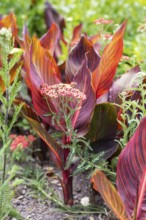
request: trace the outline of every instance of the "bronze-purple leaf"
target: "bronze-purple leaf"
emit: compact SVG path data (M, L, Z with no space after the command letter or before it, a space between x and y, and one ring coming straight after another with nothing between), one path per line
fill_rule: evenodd
M144 117L140 123L134 134L120 155L118 162L117 169L117 187L126 209L126 211L130 218L133 214L134 215L136 209L135 219L138 220L145 220L146 218L146 117Z
M99 55L95 52L94 47L91 41L85 36L84 35L72 50L71 50L68 58L66 62L66 81L69 82L73 81L73 80L81 66L85 59L86 59L87 66L91 73L95 70L99 63L100 59Z
M92 118L92 114L95 106L95 100L96 102L95 95L95 94L91 84L91 74L89 70L86 66L86 64L87 63L83 62L74 79L74 82L77 83L76 88L86 95L86 99L81 103L80 104L80 109L76 111L72 122L74 128L78 130L78 134L79 133L83 135L86 133L89 126L89 124Z

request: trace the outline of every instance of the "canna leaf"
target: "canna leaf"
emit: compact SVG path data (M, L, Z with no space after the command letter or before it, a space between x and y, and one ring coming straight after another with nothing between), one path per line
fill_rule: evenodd
M48 1L46 1L45 6L45 19L48 30L51 26L53 22L54 23L59 27L61 33L63 33L63 29L65 28L66 24L65 25L65 20L54 8Z
M144 117L140 123L134 134L126 146L123 150L119 157L117 168L117 185L118 191L122 199L126 209L127 214L131 217L135 212L136 209L136 220L142 220L146 219L146 131L145 133L146 127L146 117Z
M23 67L24 71L23 74L23 78L24 78L27 85L30 90L31 90L31 86L30 71L30 51L31 39L29 35L28 31L26 27L24 27L24 37L23 35L24 40L22 41L21 46L24 50L23 57L24 63Z
M22 61L17 62L15 65L14 65L10 71L10 85L14 80L18 70L22 65ZM0 83L1 91L4 93L6 89L5 84L2 78L0 76Z
M42 38L40 40L42 47L43 47L48 50L51 55L53 56L54 54L54 52L57 46L59 38L60 38L60 32L58 26L54 23L53 23L46 34L42 36Z
M146 165L145 168L143 172L143 175L139 184L138 199L136 210L137 211L136 214L136 219L145 219L146 217L146 209L145 205L146 189Z
M114 102L120 104L121 104L121 101L119 97L119 93L120 93L128 89L130 90L130 88L136 88L138 85L136 78L137 77L137 73L141 71L140 70L139 66L136 66L130 69L130 70L114 81L114 82L109 92L109 100L107 101Z
M60 75L59 69L56 63L56 62L47 50L44 49L41 45L39 40L35 37L33 37L30 52L30 59L31 63L30 65L31 69L30 73L31 77L31 79L34 83L36 86L40 86L40 84L42 81L50 85L58 83L61 76Z
M58 58L62 52L62 50L60 44L61 39L63 43L66 44L66 43L63 36L63 31L66 26L66 24L65 20L54 8L47 0L45 3L45 20L47 28L50 29L52 24L54 24L55 23L59 30L60 34L58 41L56 45L55 52L55 58L58 59Z
M95 102L96 102L95 96L91 83L91 74L89 70L86 66L86 64L87 63L83 62L81 67L77 73L73 81L77 83L76 88L86 95L86 99L81 103L80 104L80 109L76 111L73 119L72 124L76 131L77 128L78 133L83 134L87 133L87 130L89 126L89 124L91 120L93 111L95 106Z
M6 16L0 20L0 29L4 27L7 28L11 28L12 32L12 35L16 37L17 37L18 33L18 29L16 21L16 15L15 17L14 13L10 13L10 14Z
M80 39L83 25L81 24L80 24L76 26L73 31L73 35L71 40L70 47L71 49Z
M117 149L119 143L114 140L116 136L118 127L117 118L117 114L114 105L113 105L109 103L96 104L93 116L88 133L87 132L86 138L90 140L92 149L94 153L104 152L103 158L104 157L106 159L110 157Z
M33 109L28 105L20 100L17 99L14 101L15 105L19 105L23 103L23 105L21 109L21 111L23 115L28 117L40 123L41 123L39 117Z
M37 115L32 108L25 104L24 104L22 108L22 112L23 116L27 119L32 127L35 131L40 137L47 145L51 151L53 155L54 162L62 169L63 169L62 159L61 157L62 153L62 149L60 145L55 141L43 126L42 126L40 121ZM15 104L20 104L20 101L16 99Z
M43 82L47 83L49 85L60 83L60 73L56 63L52 56L50 55L48 51L43 48L40 44L39 40L34 37L32 42L30 54L30 72L31 88L32 98L34 107L38 115L42 118L44 122L51 124L51 117L47 117L45 116L48 112L48 107L46 102L43 98L40 93L40 89ZM54 105L54 111L56 111L56 107ZM53 105L53 103L50 104Z
M114 76L116 72L117 67L122 55L123 49L123 38L126 26L127 21L124 21L120 28L118 30L113 36L112 41L104 48L99 65L94 71L92 77L92 81L94 88L96 92L96 98L98 98L109 90L112 84Z
M41 124L34 120L26 116L24 117L28 120L32 127L35 131L40 137L47 145L53 154L54 157L53 158L55 163L62 169L63 169L63 166L62 161L60 156L61 154L61 145L60 147L57 143L48 133L42 126Z
M108 206L113 212L119 220L130 220L127 215L125 210L124 205L115 187L114 186L101 171L97 170L96 170L91 179L91 183L93 184L93 188L98 192L99 192L104 200Z
M96 141L91 143L91 147L92 149L91 153L95 154L99 154L103 153L102 156L103 159L106 160L108 159L117 151L118 147L118 142L114 139L112 139L108 138L110 139L105 139Z
M92 142L99 140L107 139L112 138L110 139L114 138L117 132L117 113L116 113L114 105L113 105L110 103L102 103L96 105L95 108L92 120L90 124L90 128L88 133L87 136Z
M73 80L81 66L85 59L86 59L87 63L87 68L92 72L95 70L99 63L100 59L99 55L95 52L92 42L85 36L84 35L72 50L71 50L67 61L66 62L66 80L69 84Z

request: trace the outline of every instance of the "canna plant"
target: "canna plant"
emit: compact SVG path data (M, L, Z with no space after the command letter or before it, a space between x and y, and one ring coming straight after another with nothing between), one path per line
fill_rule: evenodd
M48 126L49 125L62 133L62 139L63 145L60 156L58 152L54 151L50 142L53 143L53 147L58 146L58 144L50 137L47 131L42 128L40 122L33 118L32 110L28 110L23 112L41 137L49 146L55 156L55 160L61 167L63 174L62 184L64 192L64 199L66 204L72 204L72 172L70 168L65 167L70 154L74 154L71 147L69 147L73 142L73 136L75 141L79 136L83 136L88 132L90 123L92 118L96 103L96 99L110 89L116 70L119 61L122 55L123 45L123 37L126 25L126 20L114 35L111 42L104 49L101 56L95 51L93 42L86 36L82 36L78 42L81 25L75 29L72 42L74 46L70 51L66 64L62 66L58 66L54 58L55 49L58 44L59 36L60 34L57 25L53 24L51 26L47 33L39 40L34 36L32 40L28 34L26 28L24 31L24 41L20 40L17 36L16 32L14 32L14 37L24 49L24 71L23 75L31 92L33 104L34 108L44 124ZM1 26L11 26L13 31L17 29L15 17L12 13L1 21ZM58 91L62 86L62 97L58 97L59 93L58 92L56 101L53 96L50 96L49 90L54 88L56 84ZM67 93L63 93L68 87L69 91L67 101L65 97ZM80 98L76 97L72 91L74 91ZM98 139L94 135L94 141ZM108 110L107 104L104 109ZM72 166L69 162L68 165ZM49 139L45 137L49 136ZM27 109L25 105L25 110Z
M95 51L93 43L85 36L81 37L80 41L71 49L66 64L62 67L58 66L53 56L54 56L55 47L57 44L58 35L59 31L57 26L53 24L46 34L39 40L34 36L31 40L25 28L24 37L24 42L21 44L24 49L24 78L31 92L33 106L36 112L25 104L23 108L23 113L39 136L43 139L51 150L53 159L62 171L62 178L59 178L61 182L63 190L65 204L72 205L73 203L72 175L75 167L72 161L74 155L76 155L77 151L84 151L85 150L84 146L90 148L89 144L83 138L89 130L95 108L96 104L96 99L98 98L110 89L116 70L119 61L122 55L123 45L123 37L126 25L126 20L114 35L112 40L104 49L101 56ZM61 143L58 144L54 138L48 133L47 129L48 125L61 133ZM42 127L41 122L42 121L46 128ZM105 113L109 107L105 106ZM94 134L94 141L97 140ZM114 121L116 122L116 118L114 115ZM37 117L41 117L41 121ZM54 38L51 37L53 33ZM95 131L98 132L99 128Z
M142 220L146 219L146 135L145 131L146 127L146 117L143 117L138 127L132 137L127 144L120 155L118 160L117 171L117 177L116 181L117 185L117 191L114 186L101 171L97 170L92 176L91 181L93 184L93 188L100 193L103 198L107 204L112 210L118 219L125 220Z

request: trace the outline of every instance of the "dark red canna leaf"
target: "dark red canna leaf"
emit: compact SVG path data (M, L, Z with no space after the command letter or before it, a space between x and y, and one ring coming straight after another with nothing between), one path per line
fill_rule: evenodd
M46 1L45 6L45 19L48 30L51 27L52 23L55 23L59 28L61 32L62 33L63 33L63 29L64 29L66 25L65 24L65 20L54 8L48 1Z
M109 159L118 149L118 145L119 145L117 141L118 140L112 139L109 138L109 139L98 140L92 143L91 142L91 146L92 150L91 153L96 154L96 155L102 153L102 158L105 160Z
M100 59L99 55L95 52L94 47L91 41L85 36L83 36L78 43L71 51L69 55L68 59L66 62L66 81L70 83L73 80L82 64L86 58L87 68L91 71L89 72L93 72L95 70L99 63Z
M20 42L19 42L21 46L24 50L23 57L24 62L23 69L24 70L22 74L29 89L31 89L31 85L30 72L30 49L31 41L32 41L29 35L28 31L26 27L24 27L23 32L23 40Z
M75 129L76 130L77 128L78 133L82 134L82 135L86 133L89 126L90 120L91 122L92 115L95 105L95 100L96 102L95 96L91 83L91 74L89 70L86 66L85 62L83 62L82 65L76 75L73 81L77 83L76 88L86 95L86 100L83 100L80 104L81 109L77 110L72 121L73 126Z
M126 26L127 21L124 21L120 28L118 30L113 36L112 41L104 48L99 65L99 66L94 72L92 76L92 81L94 88L96 92L96 98L98 98L109 90L112 84L114 76L116 72L117 67L122 55L123 49L123 38Z
M60 44L60 41L62 41L65 45L66 43L63 36L63 31L66 25L65 20L62 15L60 15L48 1L46 1L45 6L45 20L47 27L47 29L50 29L52 24L54 24L55 23L59 30L60 34L58 41L56 44L56 47L54 47L55 51L55 54L54 54L56 61L62 52Z
M55 141L42 125L39 119L37 114L36 114L32 108L25 103L24 103L21 111L23 115L29 122L32 127L35 131L40 137L47 145L51 151L53 155L54 162L62 169L63 169L62 154L62 149L60 145ZM19 105L19 104L23 102L17 100L16 99L15 104Z
M40 89L43 82L47 83L49 85L60 83L60 73L56 63L52 56L49 53L49 52L42 47L38 39L34 37L32 42L30 56L30 72L31 88L32 98L34 107L37 113L43 120L44 121L50 124L51 124L51 117L44 116L48 113L48 107L46 102L43 98L40 93ZM54 105L54 110L55 112L56 108Z
M61 146L58 145L58 144L48 133L41 125L41 124L34 120L25 116L25 117L29 122L35 131L40 137L47 145L53 154L54 157L53 158L55 163L62 169L63 169L63 167L62 160L60 154L61 156Z
M145 219L146 217L146 208L145 204L146 192L146 166L145 169L143 171L143 175L141 179L139 184L138 199L136 210L136 219Z
M80 39L83 25L81 24L80 24L76 26L73 31L73 35L70 43L70 48L71 48L76 44L77 44Z
M53 23L46 34L42 36L42 38L40 40L42 46L49 51L49 53L53 56L58 43L58 41L60 38L60 32L58 26L54 23Z
M40 119L38 115L36 113L30 106L25 103L24 103L20 100L16 99L14 103L16 104L14 105L18 105L23 104L21 111L21 112L24 116L28 116L27 117L32 119L40 123L41 123Z
M118 162L117 169L117 185L118 191L122 199L126 209L126 211L130 218L135 212L136 220L142 220L146 219L146 131L146 117L144 117L140 123L134 134L120 155Z
M39 40L35 37L33 37L30 53L30 59L31 65L30 63L31 72L30 70L31 80L40 90L40 83L43 82L47 83L48 85L52 85L60 82L61 77L60 74L59 69L56 63L56 62L47 50L44 49L41 45Z
M115 187L114 186L106 177L101 171L97 170L96 171L93 175L91 179L91 183L93 183L93 188L98 192L99 192L106 203L116 216L119 220L130 220L127 215L125 209L124 205Z
M114 102L120 104L121 102L120 98L119 97L119 93L120 93L128 89L130 90L130 88L136 88L138 85L136 78L137 77L137 73L141 71L140 70L139 66L134 66L136 67L132 68L127 72L114 81L113 85L112 86L109 91L109 96L108 101L110 102Z

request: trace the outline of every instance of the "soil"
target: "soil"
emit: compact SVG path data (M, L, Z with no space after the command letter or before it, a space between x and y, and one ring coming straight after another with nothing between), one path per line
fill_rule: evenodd
M44 199L40 196L35 196L32 189L25 185L21 185L17 186L15 194L15 198L13 200L13 204L16 209L17 209L24 219L25 220L116 220L116 219L111 213L105 205L99 194L95 193L91 193L89 181L85 173L80 174L76 176L75 175L73 184L74 192L74 204L79 208L77 209L76 210L76 214L74 214L70 212L65 212L62 210L58 209L57 205L53 202L48 200L49 199ZM80 211L81 202L82 201L80 200L85 197L89 197L90 199L90 204L92 199L94 196L94 201L96 205L102 207L103 213L101 214L95 214L90 211L91 214L83 214L83 211ZM58 193L60 198L62 198L62 191L61 186L58 180L56 179L50 178L48 184L48 186L54 189ZM82 206L82 210L87 211L87 207ZM15 218L11 218L10 220L16 220Z
M72 213L74 212L65 211L62 209L58 209L57 204L47 199L42 198L42 195L37 194L35 189L30 188L26 185L18 185L15 190L15 196L13 199L13 205L19 212L24 219L25 220L114 220L116 219L105 205L102 199L98 193L94 192L91 188L89 179L86 173L83 173L73 177L73 182L74 202L76 214ZM49 187L58 193L60 200L61 198L63 202L62 195L62 189L59 180L51 177L48 177L48 189ZM94 204L94 210L96 210L96 214L91 210L90 206L81 206L81 199L85 197L90 199L89 200L90 205ZM51 163L43 165L43 173L46 174L46 170L50 170L51 167L56 174L60 175L59 171L55 169L55 168ZM35 166L35 169L37 169L37 166L42 169L41 165L36 165L36 161L31 164L26 166L30 167ZM97 213L96 206L101 208L103 212ZM13 218L8 219L11 220L18 220ZM81 211L80 206L82 209Z

